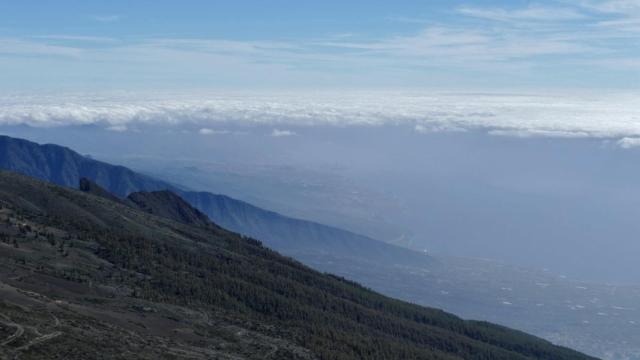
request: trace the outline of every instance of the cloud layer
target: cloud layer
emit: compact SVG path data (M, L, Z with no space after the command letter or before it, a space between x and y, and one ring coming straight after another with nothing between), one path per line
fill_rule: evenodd
M133 94L119 93L86 95L24 96L0 96L0 125L24 125L39 127L82 125L97 125L109 130L122 131L147 126L189 126L204 135L221 134L219 127L264 125L279 129L273 136L294 135L293 130L281 130L285 128L312 126L362 126L407 125L419 132L482 130L492 135L524 137L540 136L549 137L588 137L622 139L621 146L627 147L640 137L640 104L637 100L640 94L624 93L569 95L555 94L475 94L422 92L322 92L299 93L239 94Z

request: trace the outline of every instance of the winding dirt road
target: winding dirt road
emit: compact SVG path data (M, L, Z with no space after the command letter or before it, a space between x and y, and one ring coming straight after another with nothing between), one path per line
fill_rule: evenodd
M0 320L0 324L11 327L15 327L16 331L11 335L5 339L0 343L0 346L5 346L9 344L19 338L24 334L24 327L21 325L13 322L6 316L2 314L0 314L0 318L4 320Z

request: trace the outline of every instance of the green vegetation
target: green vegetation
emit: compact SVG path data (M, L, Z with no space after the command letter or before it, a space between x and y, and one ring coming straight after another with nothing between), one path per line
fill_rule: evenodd
M0 275L1 313L5 315L2 337L9 338L12 324L41 323L45 317L44 308L60 322L38 336L32 328L33 340L11 340L4 348L5 354L23 353L37 359L66 351L64 358L85 358L92 351L105 355L116 350L130 358L193 358L354 359L584 359L589 357L522 333L488 323L465 321L441 311L418 306L385 297L344 279L317 272L262 246L259 242L222 229L212 224L191 225L146 213L110 199L52 185L9 172L0 172ZM163 211L155 201L153 211L160 214L192 213L192 209L175 209L176 203L170 204L172 211ZM29 298L30 303L15 303L21 296ZM69 346L77 346L77 352L69 352Z

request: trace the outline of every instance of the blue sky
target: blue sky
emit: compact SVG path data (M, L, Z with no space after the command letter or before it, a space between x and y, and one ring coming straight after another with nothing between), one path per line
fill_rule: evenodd
M512 1L267 1L4 1L0 2L0 91L126 89L248 89L347 88L364 89L415 88L469 90L559 89L637 89L640 83L640 0Z

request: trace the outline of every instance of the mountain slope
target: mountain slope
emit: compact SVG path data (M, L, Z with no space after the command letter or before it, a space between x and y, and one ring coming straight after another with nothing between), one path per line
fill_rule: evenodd
M277 213L259 208L223 195L218 195L205 192L184 192L180 193L188 202L208 215L214 222L227 229L259 239L275 250L285 252L292 256L299 253L328 254L340 258L365 258L370 261L381 262L390 265L424 265L434 260L427 256L407 249L395 246L344 230L308 221L290 218Z
M216 227L191 226L149 214L108 199L49 184L20 175L2 171L0 175L0 295L2 353L7 356L22 355L31 358L59 358L74 359L102 357L143 358L164 358L393 359L588 359L583 355L514 330L486 323L466 321L438 310L424 308L384 297L348 281L319 273L264 248L257 242Z
M293 219L226 196L203 192L184 191L170 184L132 171L124 167L112 165L85 157L67 148L55 145L41 145L26 140L0 136L0 169L11 170L60 185L76 188L81 178L87 178L110 192L123 198L133 192L147 191L170 190L178 194L217 224L227 229L259 239L272 248L292 255L306 252L328 254L342 258L362 258L391 265L401 264L420 265L433 260L419 253L336 228L304 220Z
M182 223L199 226L206 226L211 224L210 220L205 214L194 208L184 200L171 191L163 190L164 191L144 192L137 192L129 194L127 198L135 207L145 212L159 216L168 218Z
M96 196L105 198L109 200L122 203L127 203L103 188L99 185L92 181L86 178L82 177L79 182L79 189L84 192L92 194Z
M40 145L26 140L13 138L5 136L0 136L0 168L17 172L67 187L77 187L81 177L92 180L110 192L123 198L131 192L143 190L150 191L167 189L168 184L134 172L124 167L112 165L85 157L65 147L50 144Z

